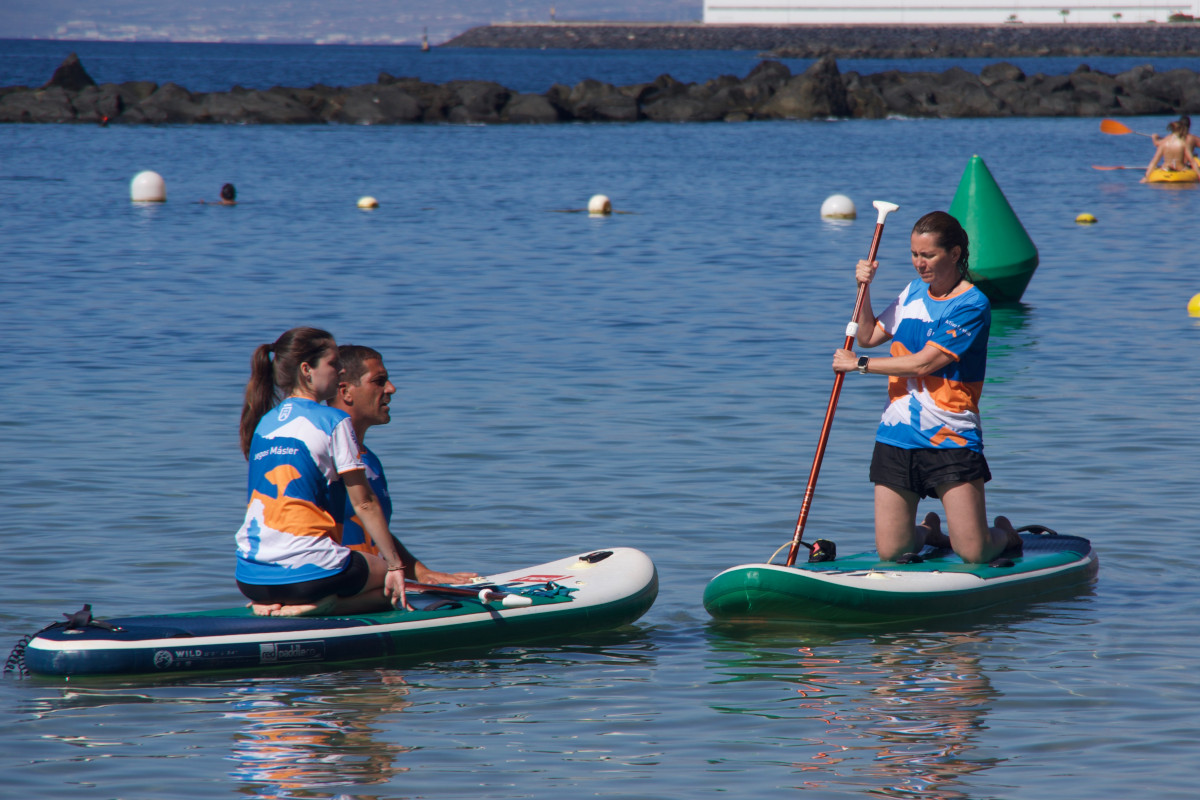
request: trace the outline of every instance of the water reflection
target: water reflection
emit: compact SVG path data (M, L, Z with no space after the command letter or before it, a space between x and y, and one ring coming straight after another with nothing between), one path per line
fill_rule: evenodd
M301 688L267 684L253 685L237 690L233 711L226 716L242 722L242 729L236 733L230 758L239 764L229 775L242 784L238 792L249 798L280 798L330 796L310 792L340 786L363 786L383 784L408 768L395 766L396 757L412 749L378 740L371 722L381 715L402 711L411 705L408 685L400 672L380 669L378 682L360 681L340 687L336 697L312 693Z
M791 747L812 751L801 759L792 755L788 766L802 778L798 788L835 790L855 786L886 797L922 797L934 800L960 800L971 795L963 782L968 776L996 765L1001 760L986 753L979 741L988 710L998 697L978 654L992 639L988 633L873 634L866 641L806 636L807 645L789 648L790 655L770 652L770 640L782 645L782 628L772 628L752 635L761 645L751 652L729 640L715 642L721 650L742 649L742 654L725 653L719 666L734 681L780 681L789 685L787 700L763 697L766 707L736 709L743 713L794 717L799 738ZM762 674L765 660L771 674Z

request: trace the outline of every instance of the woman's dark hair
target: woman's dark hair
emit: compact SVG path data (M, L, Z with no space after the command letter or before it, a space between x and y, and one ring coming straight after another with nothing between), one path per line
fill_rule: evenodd
M234 185L230 183L226 183L221 187L220 194L221 198L226 201L233 201L236 197L236 191Z
M251 361L251 375L246 387L240 426L240 437L243 454L248 458L254 431L261 417L277 403L280 395L287 396L297 385L300 378L300 369L303 362L314 366L334 344L333 335L326 331L309 327L298 327L285 332L272 344L262 344L255 349Z
M957 263L960 278L967 278L969 255L969 237L956 218L943 211L934 211L926 214L917 221L912 230L912 235L923 234L934 234L937 238L937 246L942 249L948 251L956 246L960 248L960 256Z

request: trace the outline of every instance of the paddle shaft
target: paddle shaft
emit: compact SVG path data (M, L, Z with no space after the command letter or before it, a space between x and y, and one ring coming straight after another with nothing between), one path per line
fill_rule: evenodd
M792 566L795 562L798 550L802 543L803 533L810 510L821 465L831 429L834 415L845 376L845 372L837 372L835 376L834 382L803 500L785 565ZM853 314L848 325L843 349L851 350L858 326L858 318L865 301L867 290L867 284L859 284ZM873 236L867 261L875 261L881 239L886 215L891 210L895 210L896 206L887 203L888 208L881 207L877 200L876 206L880 212Z
M1112 166L1092 165L1092 169L1103 171L1126 170L1144 170L1146 167L1126 166Z
M493 594L502 595L507 593L490 586L482 586L478 589L473 589L462 587L421 583L412 581L405 581L406 588L422 592L436 593L455 596L478 597L481 590L486 589Z

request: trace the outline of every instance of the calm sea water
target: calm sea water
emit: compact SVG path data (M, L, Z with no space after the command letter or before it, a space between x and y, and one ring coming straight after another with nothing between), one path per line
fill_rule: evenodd
M1101 136L1093 119L505 127L182 127L0 126L0 329L15 367L2 391L0 647L90 602L99 616L236 605L232 536L243 514L245 467L235 433L250 351L292 325L315 324L383 351L399 388L392 423L367 437L390 471L399 534L433 567L499 571L611 544L639 547L656 559L663 585L658 602L635 626L574 640L328 671L175 680L0 680L0 772L13 796L100 798L549 798L840 797L1011 798L1194 797L1200 591L1194 579L1198 322L1184 308L1200 287L1192 243L1200 192L1138 185L1135 171L1094 172L1089 164L1142 165L1150 156L1144 138ZM992 511L1094 539L1102 564L1097 585L1026 608L898 630L714 625L699 604L704 583L726 566L765 559L790 537L832 380L828 365L854 301L852 266L871 242L873 198L900 203L883 238L880 295L908 282L907 229L922 212L947 207L969 156L984 158L1040 249L1042 263L1021 305L996 311L984 405ZM884 382L852 374L846 384L807 530L851 552L871 547L871 489L865 475ZM96 78L153 77L199 87L197 75L144 72L141 47L94 46L115 55ZM145 168L166 177L169 202L147 207L128 202L129 179ZM240 83L276 82L279 57L240 47ZM822 222L817 208L833 192L851 196L863 217L850 223ZM600 191L627 213L599 219L572 212ZM333 48L295 48L285 71L299 75ZM228 180L239 187L238 207L199 205ZM576 74L542 76L567 82L626 57L596 54ZM532 54L488 54L499 65L537 60ZM1137 130L1162 130L1164 118L1128 119ZM355 208L364 193L380 199L377 211Z

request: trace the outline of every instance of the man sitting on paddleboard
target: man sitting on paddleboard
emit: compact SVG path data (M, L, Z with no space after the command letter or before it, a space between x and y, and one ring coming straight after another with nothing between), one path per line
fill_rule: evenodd
M918 219L911 235L911 257L918 275L877 318L872 310L868 287L858 316L857 344L867 349L891 340L891 357L860 357L851 350L837 349L833 361L834 371L888 375L889 402L878 429L869 477L875 485L875 533L880 559L891 562L908 553L919 553L924 545L949 546L967 563L988 563L1007 550L1018 551L1022 541L1007 518L997 516L994 527L987 526L984 484L991 476L984 454L978 403L984 382L991 315L989 299L967 279L968 237L956 218L937 210ZM948 536L940 531L940 517L931 512L916 526L917 505L922 497L939 497L947 514ZM879 262L860 260L855 267L858 283L870 287Z
M378 351L361 345L341 345L338 352L343 371L336 395L329 401L329 405L348 414L353 424L368 482L379 501L386 521L390 524L392 507L385 474L379 459L365 444L365 435L368 429L376 425L387 425L390 421L390 401L396 390ZM405 565L406 577L416 581L430 584L467 583L478 574L473 572L445 573L431 570L413 556L393 534L393 542ZM364 530L348 498L343 524L341 543L352 550L379 555L379 551Z
M342 371L334 338L325 330L303 327L289 330L271 344L258 345L252 357L240 427L241 447L249 463L248 502L244 523L237 534L237 584L256 614L274 616L349 614L406 607L404 563L367 479L349 415L324 404L336 394ZM347 496L379 550L379 556L350 551L339 542Z

